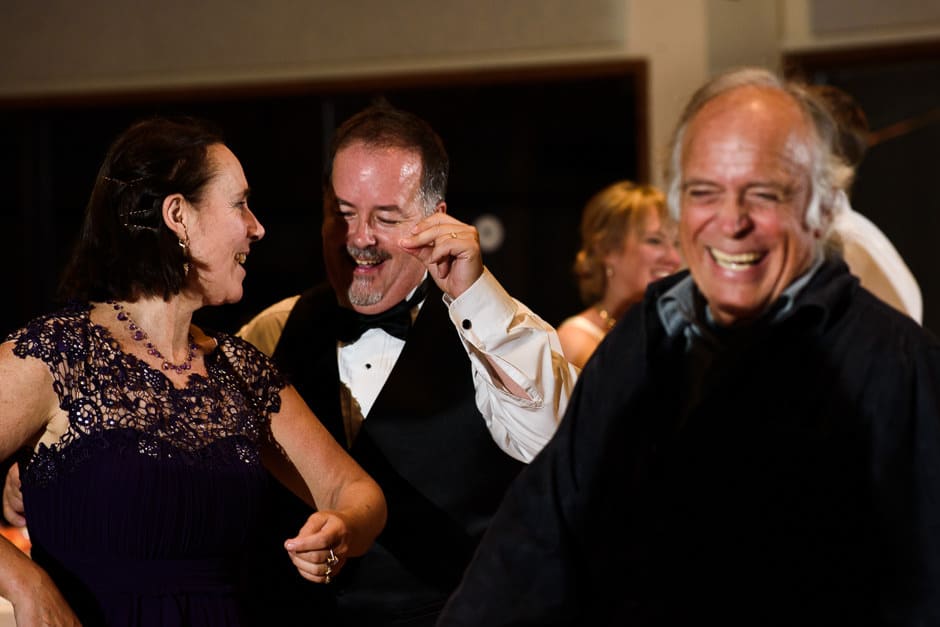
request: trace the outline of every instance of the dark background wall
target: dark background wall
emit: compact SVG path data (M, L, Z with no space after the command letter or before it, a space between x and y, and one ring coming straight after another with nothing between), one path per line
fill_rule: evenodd
M646 64L622 63L548 68L522 73L493 72L423 76L346 83L269 87L265 90L120 94L104 98L19 103L0 109L0 188L6 192L1 208L7 241L0 253L8 300L0 319L3 334L55 305L55 289L103 155L113 138L134 119L154 114L189 114L207 118L220 125L231 148L241 160L252 189L252 208L268 230L265 239L252 249L242 303L199 312L199 323L230 331L266 305L297 292L324 277L319 233L323 160L331 132L343 120L379 96L426 118L439 132L450 152L452 173L448 197L450 213L469 223L486 214L498 217L506 231L502 246L484 255L485 262L508 289L554 325L581 307L569 269L577 246L577 228L582 205L595 190L619 178L648 179L646 124Z

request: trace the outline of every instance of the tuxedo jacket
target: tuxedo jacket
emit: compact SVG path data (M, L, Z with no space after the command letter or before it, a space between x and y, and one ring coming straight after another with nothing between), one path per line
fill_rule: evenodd
M470 362L438 289L432 285L397 362L351 446L347 446L341 403L336 334L339 307L331 287L327 283L305 291L294 306L272 357L333 436L380 485L388 503L388 520L374 547L362 559L350 560L330 589L336 592L341 624L369 625L430 623L457 584L506 489L523 465L497 448L476 405ZM295 534L310 513L300 500L272 482L269 512L281 541ZM281 573L267 573L268 582L278 582L273 594L306 597L313 585L301 579L289 561L281 560Z

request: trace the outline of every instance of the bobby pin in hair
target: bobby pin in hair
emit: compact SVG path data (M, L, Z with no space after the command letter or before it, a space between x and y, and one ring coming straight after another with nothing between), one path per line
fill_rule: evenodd
M144 180L144 177L140 177L126 182L122 180L105 175L101 177L106 181L119 185L123 187L129 187L135 185L140 182Z
M147 219L152 220L153 211L149 209L137 209L135 210L118 212L121 218L122 226L133 233L143 231L157 232L158 229L152 225L146 224Z

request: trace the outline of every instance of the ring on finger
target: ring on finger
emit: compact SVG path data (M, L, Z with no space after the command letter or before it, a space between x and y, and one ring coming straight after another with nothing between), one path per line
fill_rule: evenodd
M330 575L328 573L324 578L324 584L330 584L332 580Z
M329 556L326 561L327 565L331 567L335 565L339 562L339 558L335 555L334 551L331 547L329 550Z

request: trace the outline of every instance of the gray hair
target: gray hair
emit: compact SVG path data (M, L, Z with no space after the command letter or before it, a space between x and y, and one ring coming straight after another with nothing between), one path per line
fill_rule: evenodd
M825 105L803 85L783 79L774 73L763 68L748 67L729 71L718 75L697 90L685 107L670 141L665 173L667 188L667 203L674 218L678 220L681 209L681 163L683 138L690 121L711 100L733 89L749 86L777 89L789 95L800 108L815 130L815 136L810 147L812 157L811 172L811 195L805 218L807 225L825 236L835 216L844 207L844 191L850 183L855 171L836 152L838 126Z

